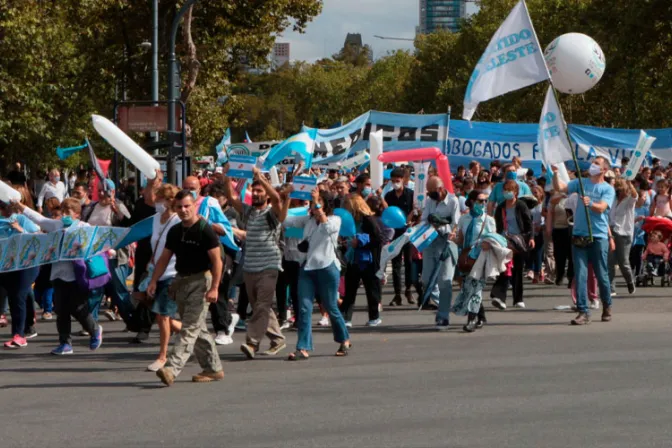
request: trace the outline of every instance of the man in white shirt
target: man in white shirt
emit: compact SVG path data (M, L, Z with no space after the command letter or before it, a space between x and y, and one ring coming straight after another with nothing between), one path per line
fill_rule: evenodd
M60 173L58 169L52 169L49 173L49 182L45 183L38 195L37 207L39 213L43 213L43 205L44 201L52 197L56 197L62 203L66 195L66 188L64 183L60 181Z

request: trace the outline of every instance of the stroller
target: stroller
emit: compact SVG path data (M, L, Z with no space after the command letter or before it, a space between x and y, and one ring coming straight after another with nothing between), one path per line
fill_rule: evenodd
M670 260L666 260L661 256L649 255L643 264L641 272L636 278L636 284L647 287L650 283L653 287L655 278L660 278L660 286L662 287L671 285L672 269ZM662 233L664 241L669 245L670 236L672 235L672 220L664 217L650 217L645 219L642 229L647 236L654 231L658 231Z

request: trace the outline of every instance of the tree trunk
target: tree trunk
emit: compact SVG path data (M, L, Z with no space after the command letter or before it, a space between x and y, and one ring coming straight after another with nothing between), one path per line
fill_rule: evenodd
M181 98L182 102L186 103L195 85L200 69L200 63L197 58L197 50L192 37L193 6L191 6L186 14L185 13L182 29L183 37L183 41L186 51L186 66L188 71L186 81L181 92Z

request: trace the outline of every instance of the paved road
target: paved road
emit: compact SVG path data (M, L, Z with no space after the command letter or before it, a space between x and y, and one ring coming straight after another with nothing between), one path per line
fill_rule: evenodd
M0 435L3 447L187 447L214 446L237 447L544 447L669 447L672 442L669 405L672 400L671 289L658 287L639 290L636 295L615 299L613 323L577 328L568 326L571 314L552 310L554 306L567 303L567 288L527 285L527 311L489 312L490 325L471 336L461 332L462 319L454 319L454 328L442 334L431 330L432 315L405 309L385 310L382 327L370 329L359 326L353 330L354 349L346 359L333 358L336 347L326 330L316 330L314 356L307 363L289 363L282 357L245 361L237 349L243 335L234 335L236 345L219 348L226 372L225 380L215 384L191 384L190 375L198 372L198 365L191 363L173 387L164 389L153 374L142 371L156 354L157 336L142 346L129 346L119 323L104 324L107 338L101 350L90 354L84 338L77 338L73 357L59 358L46 354L56 343L55 324L39 324L40 336L25 350L0 353ZM364 324L367 313L358 311L354 325ZM289 332L288 343L293 347L297 334Z

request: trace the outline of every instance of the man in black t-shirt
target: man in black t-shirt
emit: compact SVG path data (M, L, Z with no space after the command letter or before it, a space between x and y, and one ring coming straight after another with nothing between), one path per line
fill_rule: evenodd
M411 243L407 243L399 254L392 261L394 297L389 306L402 306L401 287L401 274L402 258L403 256L404 270L405 295L409 304L416 304L411 291L412 267L412 247ZM384 199L388 206L394 206L399 207L408 219L411 215L414 209L414 191L404 186L404 169L395 167L390 176L393 189L385 195ZM406 227L399 229L395 229L394 240L406 232Z
M14 185L25 186L27 181L25 174L21 170L21 165L18 161L14 166L14 170L9 172L6 177L10 183Z
M209 225L198 214L190 190L182 190L175 196L175 209L182 222L168 230L164 251L159 258L147 291L148 296L154 296L158 281L164 273L173 255L175 255L177 275L170 287L169 293L176 300L182 323L182 329L168 357L165 367L157 371L157 375L165 385L170 386L182 370L193 352L204 371L192 378L192 382L209 382L223 379L224 374L215 343L206 326L206 320L209 304L218 301L218 289L222 272L222 265L219 238Z

